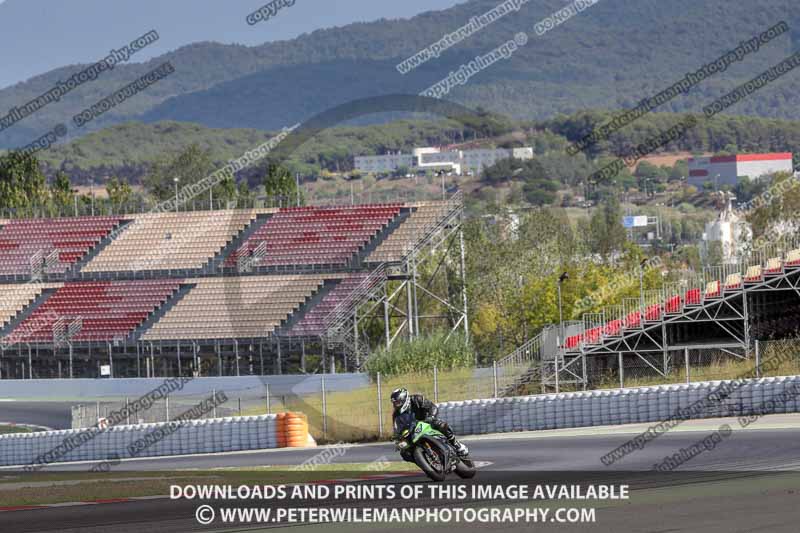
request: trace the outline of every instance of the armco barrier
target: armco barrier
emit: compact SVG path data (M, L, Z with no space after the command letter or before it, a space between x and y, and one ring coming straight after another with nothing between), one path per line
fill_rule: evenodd
M97 434L92 438L77 446L73 444L79 442L80 437L88 435L87 430L70 430L0 435L0 466L15 466L36 465L42 462L42 456L46 462L101 461L130 458L223 452L277 448L287 446L308 446L313 444L308 435L308 426L304 416L291 413L284 413L276 415L269 415L193 420L181 422L145 424L124 426L113 426ZM59 448L65 453L47 454ZM179 430L167 431L175 428L179 424ZM292 420L288 427L285 420ZM147 446L140 445L147 439Z
M666 421L671 418L692 419L747 415L753 413L766 414L800 412L800 375L747 380L701 382L683 385L669 385L612 390L577 392L493 399L458 401L439 404L439 416L448 422L456 433L461 435L553 429ZM728 388L730 393L719 399L711 393ZM697 407L690 412L682 411L693 405Z

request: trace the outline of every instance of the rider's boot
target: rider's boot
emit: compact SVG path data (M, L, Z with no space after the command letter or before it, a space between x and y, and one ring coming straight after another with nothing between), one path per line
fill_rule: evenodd
M469 451L466 445L458 441L453 437L450 442L455 448L457 452L460 457L465 457L469 455Z

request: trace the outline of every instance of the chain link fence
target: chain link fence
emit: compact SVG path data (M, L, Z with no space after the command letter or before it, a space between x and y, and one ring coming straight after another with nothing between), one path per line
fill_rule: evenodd
M387 438L392 434L390 394L396 388L405 387L413 394L421 394L435 402L439 402L498 397L501 391L502 376L493 367L429 372L385 380L380 375L361 386L352 386L353 378L347 375L311 375L302 381L302 386L274 393L267 384L259 388L223 391L228 399L225 403L202 415L202 419L238 416L248 416L293 411L307 414L311 435L320 442L365 441ZM172 394L126 416L121 417L121 424L134 424L170 421L203 402L209 395ZM125 398L72 405L72 427L76 429L93 426L112 417L112 413L129 411L138 398Z
M310 375L303 380L302 386L276 392L270 391L270 386L224 392L229 400L212 411L204 414L204 418L259 415L291 411L301 412L307 415L311 434L319 443L365 441L388 439L392 431L390 394L396 388L405 387L413 394L421 394L436 403L510 396L584 390L640 387L644 386L793 375L800 375L800 339L754 342L750 350L702 348L671 350L665 355L661 352L587 357L586 362L587 383L583 384L583 360L561 362L556 375L555 361L535 362L500 368L496 367L429 372L399 377L385 378L380 376L353 386L352 377L344 375ZM208 397L181 394L169 396L126 418L124 423L146 423L172 420L199 404ZM72 409L73 428L88 427L131 404L134 398L74 405Z

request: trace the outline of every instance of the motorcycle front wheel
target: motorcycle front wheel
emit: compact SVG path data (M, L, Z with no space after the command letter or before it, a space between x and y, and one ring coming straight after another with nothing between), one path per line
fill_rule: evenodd
M414 448L413 453L415 462L431 480L439 482L444 480L446 476L444 469L444 464L441 452L427 441L424 441Z

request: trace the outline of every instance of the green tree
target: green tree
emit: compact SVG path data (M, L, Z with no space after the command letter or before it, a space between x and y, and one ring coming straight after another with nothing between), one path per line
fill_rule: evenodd
M146 191L160 201L169 200L175 195L175 178L180 189L201 181L213 173L216 169L216 165L212 159L210 150L202 149L198 144L192 144L178 153L166 154L161 156L153 165L143 180ZM226 177L214 186L211 192L205 191L198 194L198 200L213 196L215 205L235 199L236 195L236 184L234 178Z
M590 227L590 245L593 252L599 254L604 257L609 257L615 252L621 251L626 240L626 236L624 228L622 225L622 213L618 199L614 196L610 196L605 201L592 215Z
M264 183L265 193L268 198L276 199L279 204L284 205L297 205L299 196L299 204L304 206L305 202L302 191L298 191L297 184L295 179L286 167L273 161L268 161Z
M73 203L73 195L71 183L68 175L62 171L58 171L50 188L50 195L54 208L54 214L62 216L68 213Z
M113 212L123 212L133 196L133 191L130 185L126 182L115 177L111 177L106 184L106 188Z
M48 196L46 179L40 169L38 160L31 154L13 151L0 157L0 207L5 208L28 210L46 205Z

